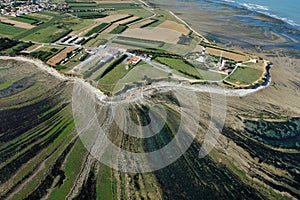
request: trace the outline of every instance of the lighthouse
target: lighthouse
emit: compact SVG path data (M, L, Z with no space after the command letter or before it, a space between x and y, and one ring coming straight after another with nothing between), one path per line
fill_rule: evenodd
M206 47L204 46L202 50L202 55L201 53L200 57L196 60L202 63L205 63L206 61Z

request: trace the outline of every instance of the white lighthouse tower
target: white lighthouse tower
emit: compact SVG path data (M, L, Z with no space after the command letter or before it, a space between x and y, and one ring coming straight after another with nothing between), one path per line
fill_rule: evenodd
M205 63L206 61L206 47L204 46L202 50L202 55L201 53L200 57L196 60L202 63Z

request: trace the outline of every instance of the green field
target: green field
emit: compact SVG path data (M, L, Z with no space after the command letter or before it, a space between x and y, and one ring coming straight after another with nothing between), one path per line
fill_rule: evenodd
M125 45L136 47L147 48L158 48L162 47L165 43L160 41L149 40L134 38L126 37L122 36L118 36L117 38L112 41L112 43L115 43Z
M92 34L101 32L105 29L111 24L108 23L101 23L100 25L96 26L86 33L85 36L91 36Z
M70 32L70 30L62 29L60 29L55 26L49 26L47 27L39 30L21 39L28 41L33 41L46 43L50 43L55 41L64 36L68 33Z
M251 84L257 81L262 76L263 72L260 70L249 67L243 66L239 67L238 67L233 74L229 76L226 80L227 81L231 83L238 84L244 84L246 85Z
M67 177L62 186L62 187L57 188L52 192L50 197L48 198L51 199L62 199L66 197L72 188L73 184L81 170L81 165L84 161L84 159L87 153L87 151L81 140L77 139L71 152L66 159L66 162L64 168L66 178Z
M9 17L10 20L12 20L26 23L31 24L38 22L37 21L32 19L20 17Z
M139 9L142 8L138 5L131 3L103 3L99 4L93 3L87 3L89 2L83 3L73 2L69 4L71 8L71 9L78 10L87 10L92 9L103 8L119 10L128 9Z
M50 47L44 47L40 48L37 50L33 52L29 53L29 55L35 58L37 58L45 62L52 57L58 53L64 48L62 47L52 47L48 46Z
M128 73L130 69L128 70L125 69L126 64L122 62L122 63L118 65L103 77L99 80L98 85L99 88L104 91L109 92L113 92L115 87L119 80L123 77Z
M183 59L175 58L162 57L158 57L154 60L162 64L166 65L179 72L190 77L191 78L201 79L202 77L199 71L194 67L186 63Z
M154 16L152 15L154 14L149 11L142 8L139 9L135 8L133 9L128 9L118 10L118 13L121 14L127 14L137 16L143 18L147 18L151 16ZM109 11L106 13L110 14L114 14L116 12L114 11Z
M134 83L135 82L140 82L144 80L145 80L145 78L153 80L163 79L167 79L169 75L169 74L163 71L157 69L143 62L141 62L136 66L128 73L122 78L120 79L119 83L120 84L116 86L115 90L118 91L124 88L125 85L129 85Z
M59 15L44 23L39 26L22 33L16 36L14 39L21 39L29 41L41 42L46 43L50 43L55 41L64 36L73 30L75 31L78 30L82 29L89 26L94 23L92 21L80 19L76 17L68 15Z
M127 26L122 25L118 25L117 27L110 32L110 34L119 34L126 30L127 28Z
M71 13L74 15L80 18L85 19L89 19L102 18L108 15L106 14L105 14L98 12L74 12L76 13Z
M27 29L17 27L3 23L0 22L0 34L11 35L15 35L26 30Z

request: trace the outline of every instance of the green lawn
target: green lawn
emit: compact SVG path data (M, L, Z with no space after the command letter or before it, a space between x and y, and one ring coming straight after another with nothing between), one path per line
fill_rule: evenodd
M128 73L130 69L128 70L125 69L126 64L122 62L122 63L118 65L107 74L99 80L98 84L99 88L103 90L104 91L109 92L113 92L115 87L119 80L123 77Z
M27 29L17 27L10 25L2 23L0 23L0 34L11 35L15 35L20 33L21 32L25 31Z
M251 84L255 82L262 76L263 72L260 70L249 67L243 66L239 67L238 67L236 71L226 79L226 81L237 84L244 84L246 85Z

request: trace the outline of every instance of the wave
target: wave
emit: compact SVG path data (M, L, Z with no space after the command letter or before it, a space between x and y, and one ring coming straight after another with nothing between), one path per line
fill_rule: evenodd
M255 10L253 11L261 10L268 11L269 9L268 7L256 4L248 3L239 3L238 1L238 4L243 6L250 10Z
M257 12L268 16L285 22L295 27L300 28L300 25L295 22L294 20L283 17L281 17L275 14L272 14L270 9L269 7L257 4L249 3L243 3L238 1L232 0L223 0L221 1L226 2L233 6L240 6L249 10Z

